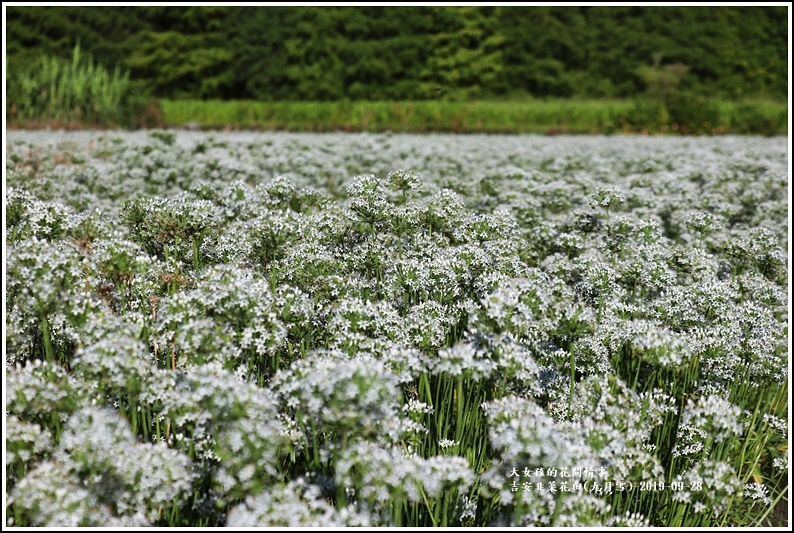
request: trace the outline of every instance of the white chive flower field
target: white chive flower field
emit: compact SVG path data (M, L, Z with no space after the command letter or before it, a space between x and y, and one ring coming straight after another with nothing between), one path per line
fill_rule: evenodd
M788 504L789 147L786 137L627 137L151 132L7 132L5 176L5 526L751 526L776 523L777 509Z

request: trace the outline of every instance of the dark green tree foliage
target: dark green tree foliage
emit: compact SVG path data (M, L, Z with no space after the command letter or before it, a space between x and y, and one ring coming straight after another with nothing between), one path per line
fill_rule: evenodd
M327 9L301 10L286 41L287 73L290 82L294 84L297 94L301 95L301 99L314 100L332 100L341 99L344 95L343 77L344 67L340 57L343 41L338 28L339 22L338 13Z
M521 8L517 10L501 10L499 21L505 43L510 43L503 47L503 69L499 78L499 92L509 93L514 91L540 95L551 94L568 97L573 91L566 69L566 60L574 61L578 46L573 41L576 32L555 17L552 8L543 7L535 9Z
M37 61L42 53L67 60L71 58L75 45L79 41L82 49L92 55L98 62L111 69L116 65L122 65L132 50L130 39L137 33L151 29L152 25L141 16L143 8L125 7L62 7L13 7L6 12L6 41L8 65L7 73L9 77L32 61Z
M429 45L422 33L421 16L415 16L412 9L388 9L377 7L363 8L347 8L340 11L343 32L350 38L339 54L344 66L344 80L348 97L354 99L368 99L373 87L379 87L386 99L407 99L404 95L409 95L413 99L422 99L422 83L417 74L417 66L425 64Z
M125 62L132 70L133 74L149 80L155 95L174 98L187 97L207 98L216 97L221 86L228 84L233 73L229 68L234 51L226 45L225 19L228 14L228 8L210 7L144 7L144 18L158 22L153 29L141 31L130 38L132 50Z
M480 97L494 84L503 66L502 53L504 38L498 33L498 21L495 17L486 15L488 8L467 7L454 11L439 11L439 15L445 15L446 20L439 25L444 29L430 38L431 50L425 71L428 78L453 97Z
M229 46L235 52L229 66L231 71L236 73L219 92L218 96L226 99L246 97L262 100L287 100L294 97L294 87L290 85L287 70L289 64L286 51L286 41L289 37L296 12L296 8L276 7L268 9L241 7L230 10L225 23L236 30L229 38Z
M349 99L392 100L489 98L536 96L635 97L653 88L653 72L661 73L669 64L688 67L677 89L708 97L735 98L761 96L785 99L788 93L788 15L786 7L508 7L376 7L221 7L217 6L75 7L39 7L15 6L7 7L7 56L9 78L45 53L67 59L79 39L81 47L107 68L130 68L133 78L144 81L154 96L270 100L330 100Z

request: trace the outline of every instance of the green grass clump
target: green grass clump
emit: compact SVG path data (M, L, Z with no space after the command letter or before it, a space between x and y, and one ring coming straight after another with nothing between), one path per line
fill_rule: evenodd
M129 121L133 113L134 101L134 84L131 80L129 71L124 72L118 67L111 71L82 54L79 43L74 48L71 61L43 54L38 61L27 69L9 75L7 83L7 115L10 121L54 121L59 123L93 125L117 125Z

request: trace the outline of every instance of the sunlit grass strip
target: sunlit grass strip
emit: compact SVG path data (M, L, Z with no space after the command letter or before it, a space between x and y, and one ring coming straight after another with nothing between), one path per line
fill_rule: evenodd
M206 129L234 128L249 129L323 132L332 131L493 133L584 133L620 131L619 117L630 111L635 103L629 100L555 100L454 102L432 101L397 102L273 102L201 100L161 100L165 123L173 127L195 126ZM717 102L721 118L718 130L723 133L787 133L787 104L769 101L749 101L745 102Z
M230 126L243 128L300 131L361 131L535 133L553 131L604 131L613 125L613 116L629 109L632 103L626 101L586 101L560 100L521 102L452 102L430 101L402 102L283 102L172 100L161 100L165 122L173 126L183 126L191 123L203 128L219 128Z

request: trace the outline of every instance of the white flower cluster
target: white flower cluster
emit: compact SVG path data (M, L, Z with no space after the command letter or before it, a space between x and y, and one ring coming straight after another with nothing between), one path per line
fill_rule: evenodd
M414 502L421 502L423 497L436 497L454 487L464 492L474 481L474 474L465 459L456 456L450 457L437 456L426 459L414 456L407 457L398 449L380 446L367 441L360 441L344 450L336 464L336 476L337 482L348 488L358 504L372 512L389 505L396 499L402 499Z
M287 407L294 411L294 415L300 425L315 433L330 432L345 442L358 438L396 438L400 430L399 406L395 388L396 380L383 362L364 355L351 360L340 354L333 356L318 356L296 361L288 370L279 372L274 379L273 388L283 399Z
M197 281L194 289L177 293L160 300L154 337L159 349L159 355L168 366L183 368L216 361L236 369L242 366L248 371L259 360L275 357L285 346L288 330L279 316L279 312L290 312L292 318L299 318L293 324L298 327L303 319L299 293L283 293L282 297L274 296L267 281L256 276L250 271L226 265L220 265L207 269Z
M744 492L744 488L733 469L727 463L710 460L706 460L689 470L677 476L674 481L682 484L683 490L675 491L672 497L673 501L682 501L692 505L695 513L713 513L714 516L718 516L729 507L733 498Z
M235 528L260 527L363 527L372 526L373 519L366 514L355 510L348 506L336 509L321 498L316 488L295 482L291 482L286 485L279 485L255 496L250 496L242 503L232 508L227 515L226 526Z
M743 431L742 426L738 421L741 409L717 395L711 395L700 398L696 401L689 400L684 408L681 422L681 426L690 426L704 431L712 441L719 442L734 435L739 436Z
M7 509L17 525L74 526L214 525L279 527L417 525L609 526L644 527L672 517L686 526L748 521L742 510L780 497L778 486L745 484L741 448L764 449L762 472L787 470L785 409L788 383L788 145L781 139L717 137L704 139L645 138L243 134L219 136L187 132L113 134L90 142L43 146L32 132L9 132L6 201L6 421ZM512 490L507 477L513 467L534 484L555 481L548 469L590 468L606 480L675 481L683 490L624 499L589 493ZM54 165L55 149L76 152L70 166ZM35 180L25 159L36 158Z
M128 425L118 414L103 408L85 408L76 411L67 424L51 460L41 464L18 482L9 496L10 503L29 513L31 521L41 526L103 526L109 523L119 526L138 526L149 525L157 520L163 508L179 498L185 498L192 482L188 458L163 444L137 444Z

